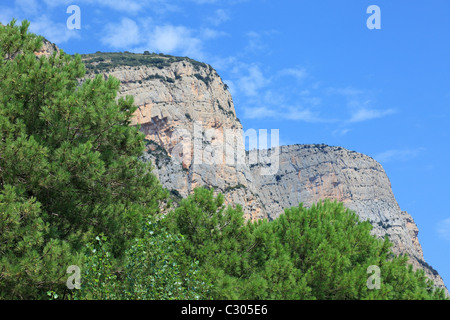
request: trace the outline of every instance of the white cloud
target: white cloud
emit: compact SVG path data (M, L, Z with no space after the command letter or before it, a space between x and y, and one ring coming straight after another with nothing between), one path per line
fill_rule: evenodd
M201 5L204 4L214 4L220 2L221 5L227 4L229 5L233 5L248 1L249 0L187 0Z
M49 7L66 6L73 4L80 6L81 11L83 11L83 5L90 5L103 7L107 7L114 10L121 12L133 13L137 13L147 7L154 6L157 4L161 5L164 3L161 1L153 0L149 1L127 0L79 0L75 1L71 0L43 0Z
M101 43L108 45L113 48L125 48L131 46L138 45L141 41L141 37L139 28L135 21L128 18L123 18L119 24L113 24L111 23L106 25L104 31L104 35L101 39Z
M373 101L369 98L374 95L370 91L358 89L350 86L342 88L331 87L326 89L325 93L329 95L331 94L343 96L346 100L346 105L349 110L350 114L350 119L346 122L350 123L354 123L366 121L380 118L396 113L396 110L391 108L389 109L375 109L373 106Z
M345 128L343 129L337 129L332 132L332 135L335 136L343 136L347 134L350 130L351 129Z
M264 93L259 94L259 95L264 102L264 104L275 105L281 106L286 104L286 98L284 95L277 91L272 89L267 89L269 90L264 90Z
M145 6L146 8L146 1L133 1L127 0L129 1L117 0L98 0L96 1L88 1L99 5L106 6L117 11L122 12L135 13L140 12ZM147 3L149 2L148 0Z
M353 122L352 123L365 121L379 118L395 113L395 109L379 110L362 108L357 110L352 114L350 119L349 122Z
M270 30L268 31L264 31L260 32L252 31L245 33L245 35L248 39L248 43L244 49L244 54L253 53L255 53L268 52L267 48L267 44L266 41L264 41L263 37L272 35L277 33L278 32L274 30Z
M227 10L221 9L217 9L212 16L207 18L207 21L211 24L217 27L218 26L223 23L229 20L230 18L229 12Z
M233 65L237 64L237 57L233 56L223 57L213 56L215 57L211 57L210 56L211 64L215 69L220 70L227 70L227 71L231 70Z
M36 0L16 0L15 2L19 10L23 11L24 14L28 16L33 15L33 16L40 11L40 7Z
M173 1L161 0L45 0L43 1L49 8L62 7L66 7L73 4L79 6L83 15L83 10L92 10L95 6L94 10L101 11L105 8L113 10L123 14L124 13L135 16L141 13L148 15L150 10L154 14L163 14L180 10L179 6L173 4Z
M212 4L217 2L219 0L191 0L191 2L193 2L197 4Z
M327 89L327 93L330 94L337 94L349 97L360 95L366 93L362 90L356 89L352 87L340 88L339 88L332 87Z
M437 226L437 232L440 238L444 240L450 241L450 218L447 218L447 219L440 221Z
M226 79L223 80L223 81L228 87L229 92L230 92L233 97L235 96L237 89L236 91L236 86L234 82L234 81Z
M298 80L302 80L306 78L307 74L306 69L304 68L286 68L288 69L283 69L279 71L278 75L281 76L291 76L297 79Z
M35 0L15 0L14 5L8 8L0 7L0 22L7 24L14 18L17 20L16 25L20 25L24 19L28 20L30 23L29 32L44 36L46 39L59 45L72 39L80 37L80 31L75 29L71 30L67 29L66 21L62 22L55 22L48 14L43 14L45 8L42 8L42 4ZM64 10L62 14L66 14Z
M257 53L261 54L262 52L265 53L269 52L267 45L267 43L264 39L264 37L270 36L279 33L275 30L266 30L268 31L263 31L259 32L253 31L246 32L245 35L248 39L248 42L246 46L243 51L244 56L250 53Z
M283 113L283 118L290 120L299 120L307 122L321 122L324 121L317 116L311 111L307 109L298 108L294 107L289 107L288 106L287 111L284 115Z
M248 73L246 76L242 76L238 81L240 89L245 95L250 96L255 96L259 94L259 90L266 86L271 82L267 77L266 78L258 66L254 65L248 67Z
M253 64L250 65L234 60L231 72L234 75L233 80L233 94L240 100L239 104L243 107L243 117L249 119L265 119L270 118L313 123L335 122L336 120L322 116L319 107L322 102L321 98L311 95L311 91L304 89L299 90L298 85L278 86L277 83L280 77L288 76L301 80L307 76L306 68L288 68L278 71L272 76L267 76L260 66ZM296 99L292 100L292 95L299 95Z
M54 7L58 6L67 5L67 6L73 3L73 1L69 0L44 0L44 3L48 6L50 7Z
M30 26L29 31L36 34L44 36L48 40L54 43L60 44L68 41L71 39L80 37L78 29L69 30L65 23L57 23L53 21L45 14L30 21Z
M305 104L313 106L318 106L322 103L322 99L318 97L301 97L301 99L303 102Z
M267 106L262 106L264 107L249 107L244 109L244 117L250 119L259 119L277 116L281 115L276 110L268 108Z
M328 122L334 122L334 120L329 119L325 119L321 117L316 113L306 108L301 107L289 106L283 106L278 105L271 107L267 106L263 106L249 107L244 108L244 118L252 119L256 119L273 118L287 120L298 121L302 121L311 123Z
M164 25L154 25L150 19L136 21L129 18L124 18L118 23L113 23L107 24L102 32L102 43L107 45L115 49L124 49L128 51L139 52L150 51L183 56L188 56L192 58L200 60L204 58L203 47L203 41L209 40L214 36L219 37L220 33L214 34L211 32L200 31L188 28L184 26L176 26L168 24Z
M211 39L215 39L219 37L226 36L228 36L229 35L225 32L212 29L208 28L205 28L201 30L201 35L202 39L208 40Z
M147 44L152 49L165 53L176 53L198 59L203 57L202 48L202 41L198 38L192 35L193 32L189 29L183 26L163 25L165 26L156 26L153 30L149 37Z
M383 163L394 161L406 161L416 157L426 149L423 148L417 148L413 149L400 149L388 150L375 155L374 158L375 159L380 162L385 162Z

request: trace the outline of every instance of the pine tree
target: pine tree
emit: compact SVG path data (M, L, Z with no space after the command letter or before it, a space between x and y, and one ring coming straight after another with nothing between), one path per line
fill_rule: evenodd
M224 205L224 198L222 194L214 196L214 189L196 188L193 194L182 200L180 206L168 214L164 222L172 233L179 233L184 237L183 254L179 256L180 266L189 266L192 260L199 261L201 273L214 284L211 293L211 299L232 299L239 298L234 289L242 285L240 278L247 269L247 255L244 249L251 240L250 235L243 217L242 209L239 205L235 208Z
M270 224L266 233L272 233L275 239L270 241L277 243L275 253L271 253L266 259L271 260L281 253L287 253L296 273L306 286L307 291L302 292L306 298L324 300L335 299L339 300L354 299L440 299L444 298L443 290L435 288L432 282L425 277L422 270L414 272L405 255L397 256L392 251L392 246L387 237L383 240L377 238L370 233L372 226L368 221L361 221L355 212L345 208L342 203L325 200L305 209L302 204L285 210L284 214ZM380 269L380 288L373 288L368 285L369 276L368 271L371 266ZM298 294L295 287L285 287L286 295L290 292Z
M287 299L292 300L303 299L338 300L357 299L445 299L443 290L435 288L432 282L425 277L422 270L414 271L407 261L407 256L395 256L391 250L392 245L387 238L380 240L370 233L372 228L368 221L360 221L356 213L345 208L343 204L327 200L306 208L301 204L297 207L289 208L274 221L244 222L242 209L223 206L223 197L220 193L215 197L212 191L200 188L181 202L180 207L168 215L172 230L180 232L188 242L183 246L184 254L180 256L188 262L195 259L200 261L201 271L213 285L211 293L213 299ZM368 283L370 275L368 271L371 265L380 269L380 289L372 288Z
M85 69L79 55L71 56L61 51L37 58L34 53L42 46L42 38L27 32L29 24L26 20L18 27L14 20L6 26L0 27L0 63L0 196L5 200L1 202L0 249L2 255L0 269L0 298L42 298L47 291L64 288L66 277L66 268L70 265L79 263L87 244L98 234L102 233L110 239L112 255L119 260L134 238L142 235L142 226L148 217L158 213L167 196L148 165L138 159L144 150L144 138L138 127L130 126L132 116L136 108L131 97L116 99L120 81L111 77L105 80L99 75L94 79L87 79L81 85L79 80L85 76Z

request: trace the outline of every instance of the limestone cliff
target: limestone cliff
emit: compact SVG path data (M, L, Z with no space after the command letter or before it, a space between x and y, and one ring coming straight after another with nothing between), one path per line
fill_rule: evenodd
M270 150L269 155L280 153L275 167L273 158L260 156L258 164L250 161L244 147L242 127L236 115L231 95L215 70L210 66L190 59L159 55L136 55L129 53L90 54L83 57L88 67L90 78L99 73L106 77L112 75L121 81L120 96L132 95L138 108L133 124L140 125L147 138L147 149L143 157L143 161L153 161L155 172L163 185L176 197L186 197L196 186L210 186L223 193L228 202L242 205L247 219L276 219L285 209L303 202L307 207L320 199L329 198L344 202L345 206L353 210L364 220L368 219L373 225L373 233L380 237L387 235L394 244L394 252L399 253L408 253L414 268L423 268L428 276L439 286L443 287L444 283L438 273L424 261L422 249L417 238L418 228L409 214L401 210L393 194L389 180L381 165L370 157L342 148L323 145L302 145L284 146L276 150ZM272 174L262 174L268 167L275 168Z
M247 164L243 140L242 126L236 116L231 95L217 73L211 66L186 58L179 58L161 55L148 55L116 54L111 53L102 55L88 55L84 57L91 77L97 73L118 78L121 82L120 96L131 95L138 109L133 124L139 124L148 142L147 152L142 156L146 160L152 160L155 166L155 172L163 185L175 195L186 197L197 186L213 186L217 192L223 193L228 202L242 204L247 219L259 219L268 217L257 194L250 170ZM232 154L232 159L227 159L226 154ZM227 146L226 153L223 146Z
M47 56L51 55L55 52L59 52L60 51L58 47L53 43L52 43L46 39L43 39L43 41L41 49L34 54L38 57L39 57L43 55Z

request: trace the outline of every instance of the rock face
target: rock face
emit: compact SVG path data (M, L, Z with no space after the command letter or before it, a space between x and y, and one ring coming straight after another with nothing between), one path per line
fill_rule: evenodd
M195 187L202 186L214 187L215 191L223 193L229 203L238 203L243 206L246 218L253 220L268 217L258 196L250 169L246 163L246 155L243 140L242 126L236 116L231 95L217 73L211 66L190 60L157 55L146 57L142 55L143 59L147 58L147 63L141 61L139 66L115 65L115 56L105 57L90 74L91 78L96 73L103 73L105 77L114 76L121 81L120 96L132 95L138 108L133 125L139 124L148 141L147 152L143 155L144 160L151 160L155 167L155 172L163 185L175 195L185 197L192 192ZM102 63L112 65L106 73L103 68ZM88 63L90 57L84 57Z
M275 219L288 207L296 206L302 201L306 207L323 198L336 199L357 213L362 220L369 220L373 226L373 234L380 237L387 235L393 244L395 253L407 253L414 268L422 268L438 287L445 287L440 275L424 261L422 249L417 238L418 228L409 214L401 210L393 194L388 177L380 164L368 156L342 148L323 145L299 145L285 146L257 154L258 162L253 161L252 155L245 151L243 129L236 115L231 95L215 70L210 66L185 58L152 55L148 56L127 54L125 59L109 55L88 55L84 57L91 77L96 73L118 78L121 82L120 96L132 95L138 108L133 125L140 125L147 138L147 148L142 160L152 162L155 167L154 171L163 185L176 197L186 197L197 186L214 187L216 192L222 192L229 203L241 204L247 219Z
M38 57L39 57L43 55L45 56L49 56L53 54L54 52L58 52L58 54L60 50L59 49L55 44L45 39L43 39L43 43L41 49L34 54Z

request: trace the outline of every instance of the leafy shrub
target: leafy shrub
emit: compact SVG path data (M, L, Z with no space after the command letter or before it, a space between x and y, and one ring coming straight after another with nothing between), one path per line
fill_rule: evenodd
M184 240L182 236L169 233L157 222L149 223L145 228L144 237L135 239L127 250L124 258L123 267L118 267L109 250L109 245L105 236L101 235L96 238L97 242L95 245L89 244L88 249L89 255L82 271L81 289L74 291L74 299L116 300L114 299L127 300L195 300L207 298L210 287L199 273L198 261L190 264L186 270L182 272L176 260L181 253Z

